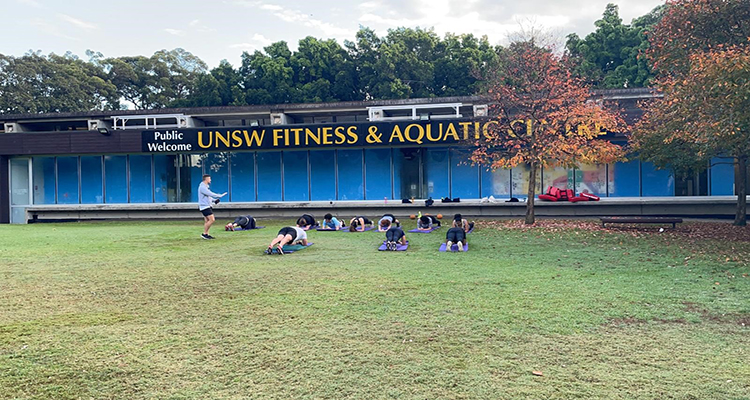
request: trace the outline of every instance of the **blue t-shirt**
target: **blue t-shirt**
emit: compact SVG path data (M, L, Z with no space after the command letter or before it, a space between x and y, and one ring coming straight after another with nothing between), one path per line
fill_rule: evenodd
M332 229L336 229L340 227L341 225L339 221L334 217L329 221L323 220L322 224L323 226L324 227Z

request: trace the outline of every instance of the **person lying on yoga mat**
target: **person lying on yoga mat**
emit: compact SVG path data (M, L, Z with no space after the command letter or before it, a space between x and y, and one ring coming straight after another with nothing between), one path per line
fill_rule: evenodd
M297 225L301 227L302 229L307 230L317 225L317 223L315 219L312 215L308 214L303 214L297 221Z
M393 214L384 214L382 218L378 221L378 232L385 232L392 226L400 227L400 223Z
M392 251L396 251L399 244L400 245L406 245L407 241L406 236L404 232L401 227L395 226L391 226L390 222L388 222L388 228L386 232L386 249Z
M255 229L256 227L256 219L249 215L245 215L243 216L239 216L232 222L225 225L225 231L233 231L237 228L241 228L242 230Z
M278 233L276 239L275 237L265 251L265 254L272 254L274 246L277 248L278 254L283 255L283 246L288 245L296 244L298 243L307 246L307 238L305 230L299 225L293 227L291 226L282 228Z
M452 227L458 227L463 229L465 233L467 233L472 230L474 226L474 222L469 222L465 219L463 218L461 214L455 214L454 217L452 224Z
M343 224L336 218L331 215L333 214L328 213L324 215L324 220L322 221L320 229L331 230L340 230L343 226Z
M418 230L430 231L435 227L441 226L441 222L434 216L428 215L424 215L419 218L417 225Z
M364 231L366 227L372 225L372 221L366 217L362 216L358 216L351 219L349 229L350 232L360 231Z
M459 249L463 249L463 245L466 241L466 233L463 228L454 226L449 229L446 234L446 248L449 252L453 243L457 244Z

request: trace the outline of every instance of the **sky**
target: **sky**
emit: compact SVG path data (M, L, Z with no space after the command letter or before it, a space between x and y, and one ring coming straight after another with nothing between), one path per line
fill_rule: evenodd
M30 50L62 54L69 51L83 58L87 49L102 53L106 57L133 55L150 55L161 49L183 48L201 58L211 67L215 67L223 58L238 67L242 52L259 50L273 42L285 40L294 50L299 39L309 36L325 39L333 38L343 45L344 40L354 40L355 33L362 27L372 28L380 36L385 36L388 30L396 27L431 28L441 37L446 33L471 33L478 36L487 35L492 44L507 44L507 36L520 30L521 26L542 27L561 39L573 31L582 37L594 30L594 21L600 18L607 3L613 2L619 6L621 19L627 24L665 1L661 0L422 0L314 1L292 0L139 0L0 0L0 9L5 18L0 26L0 54L19 56Z

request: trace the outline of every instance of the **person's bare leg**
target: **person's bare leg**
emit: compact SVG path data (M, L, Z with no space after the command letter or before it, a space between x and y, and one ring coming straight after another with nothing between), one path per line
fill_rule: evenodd
M215 218L213 214L206 217L205 216L204 229L204 234L206 235L210 234L209 233L210 228L215 221Z
M289 243L291 243L292 239L292 236L288 234L287 234L277 243L277 247L279 251L279 253L283 254L283 246Z

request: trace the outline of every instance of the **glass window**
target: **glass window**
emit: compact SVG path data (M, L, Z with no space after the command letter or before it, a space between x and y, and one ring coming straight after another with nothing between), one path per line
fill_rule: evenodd
M500 169L493 171L482 168L481 174L482 184L482 192L481 197L487 197L491 196L496 197L511 197L511 170L507 169Z
M231 201L238 202L244 202L255 201L255 153L251 152L245 152L241 153L231 153Z
M335 151L333 150L315 150L309 152L310 168L311 200L336 200Z
M33 198L34 204L55 204L55 161L53 157L34 157L32 162L33 184Z
M283 153L284 175L284 201L309 201L309 187L307 157L307 151L287 151Z
M211 175L211 179L210 190L220 194L229 191L229 161L230 153L226 152L220 152L216 153L208 153L204 159L204 173ZM228 200L228 198L222 198L222 202Z
M546 191L547 188L551 186L561 189L573 189L573 170L560 167L553 168L549 167L543 169L543 175L544 181L542 186L542 190Z
M104 202L103 191L102 162L102 156L83 156L80 158L81 166L81 203L88 204L98 204Z
M78 157L57 157L57 171L58 187L57 200L58 204L79 204L79 185L78 162Z
M734 174L735 170L733 158L714 158L710 170L711 190L710 194L716 196L729 195L734 195Z
M613 164L609 164L608 171L608 191L610 197L641 197L640 188L640 164L638 160L632 160L627 162L618 162Z
M174 202L178 202L178 193L177 195L178 182L177 169L178 155L154 155L154 201L158 203Z
M108 203L128 203L126 161L126 156L104 156L105 166L105 201Z
M277 151L273 152L257 152L257 185L258 201L282 201L281 166L281 152Z
M371 200L388 199L392 198L391 149L367 149L365 152L365 169L366 199Z
M420 183L420 163L421 157L420 150L416 148L398 148L392 150L394 167L394 199L415 198L421 198Z
M202 180L204 156L199 154L178 155L178 164L180 180L180 202L198 202L198 187Z
M480 197L479 188L479 166L473 166L469 158L471 154L469 150L462 150L452 149L450 154L451 166L451 197L470 198L476 199ZM507 169L504 174L509 177Z
M130 174L129 180L130 194L130 203L149 203L153 202L152 181L152 168L150 155L129 155L130 166L129 170Z
M363 173L362 165L363 161L363 150L338 150L338 190L339 200L364 200Z
M582 193L590 193L602 197L607 196L607 176L606 165L602 164L600 165L582 165L575 169L575 182L576 186L575 191L577 194Z
M425 153L425 173L426 197L432 197L436 199L450 196L450 184L449 180L450 168L447 149L427 149Z
M674 196L675 192L675 187L674 178L671 172L666 169L657 170L652 162L644 162L641 164L642 184L642 196Z
M511 173L511 196L518 198L528 198L530 167L527 165L523 165L512 168ZM541 180L541 175L539 170L537 169L535 194L540 194L542 185Z
M30 205L29 186L29 182L28 159L22 158L20 159L10 159L10 166L11 205ZM23 216L20 221L23 219Z

